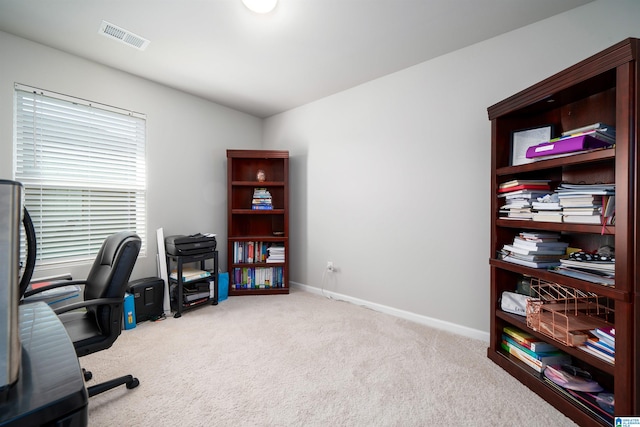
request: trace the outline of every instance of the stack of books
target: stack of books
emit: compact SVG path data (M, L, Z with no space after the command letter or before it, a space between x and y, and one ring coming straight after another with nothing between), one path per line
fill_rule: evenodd
M609 143L610 144L615 144L616 132L614 127L600 122L592 124L586 126L565 131L561 135L559 139L575 137L586 135L588 135L592 137Z
M579 349L608 362L608 363L615 364L615 329L612 327L600 327L589 331L593 336L588 338L584 345L578 347Z
M528 220L532 219L532 202L537 199L543 197L550 191L550 180L512 180L499 185L498 190L498 198L504 198L505 202L500 208L500 215L506 218L524 220Z
M571 364L571 357L566 353L561 351L556 347L543 341L539 340L533 336L517 328L510 326L505 326L503 330L501 346L507 353L523 362L537 372L541 374L548 365Z
M560 265L551 270L556 273L602 285L611 286L615 286L615 261L587 261L571 259L560 259Z
M595 224L609 225L615 223L615 184L572 184L562 183L557 190L560 205L562 208L563 222L568 223Z
M532 202L532 218L534 221L553 222L562 222L563 218L562 211L562 207L560 206L558 194L554 192L541 197L538 197L537 200Z
M509 181L500 184L498 190L499 193L507 193L515 191L524 190L533 190L546 191L550 189L550 180L544 179L536 179L532 180L526 179L517 179Z
M561 237L560 233L550 232L522 232L515 237L512 244L505 244L502 249L501 254L503 260L513 263L533 268L545 268L560 266L560 258L564 257L569 243L559 241Z
M252 210L271 210L273 209L271 193L265 188L255 188L254 190L252 202Z
M272 246L267 249L268 253L268 256L266 260L267 263L281 263L285 262L285 254L284 249L286 249L282 246Z

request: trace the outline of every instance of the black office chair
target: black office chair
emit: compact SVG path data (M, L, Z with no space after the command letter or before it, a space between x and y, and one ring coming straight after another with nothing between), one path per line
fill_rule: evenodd
M141 246L141 239L134 233L126 231L113 234L105 239L86 280L82 281L63 281L24 293L25 298L48 289L76 284L84 286L84 301L70 304L54 310L64 325L79 357L110 348L122 331L124 295ZM92 386L87 389L90 397L124 384L129 389L139 386L139 380L131 375L127 375ZM83 369L85 380L91 379L92 373Z

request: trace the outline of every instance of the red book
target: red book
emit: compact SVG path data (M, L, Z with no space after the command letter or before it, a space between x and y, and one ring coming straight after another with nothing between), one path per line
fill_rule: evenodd
M524 185L519 185L511 187L503 188L499 188L498 192L503 193L521 190L548 190L550 189L549 185L545 184L522 184Z

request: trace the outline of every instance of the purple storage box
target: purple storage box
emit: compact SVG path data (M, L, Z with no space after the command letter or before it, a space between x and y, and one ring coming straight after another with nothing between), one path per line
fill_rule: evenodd
M551 142L542 143L528 148L526 154L526 158L532 158L555 155L606 147L613 145L606 141L601 140L586 134L572 137L564 138Z

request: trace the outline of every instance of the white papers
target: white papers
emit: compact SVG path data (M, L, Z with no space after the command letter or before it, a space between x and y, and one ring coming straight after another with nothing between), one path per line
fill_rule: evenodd
M169 294L168 280L168 276L164 238L163 228L159 228L157 231L158 261L158 265L160 277L163 279L165 287L164 292L163 308L166 315L171 313Z

